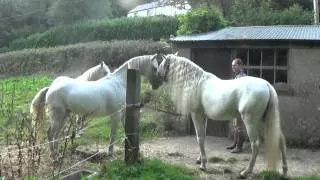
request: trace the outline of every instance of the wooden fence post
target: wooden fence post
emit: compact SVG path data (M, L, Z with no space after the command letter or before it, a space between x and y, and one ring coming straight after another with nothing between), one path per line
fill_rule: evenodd
M126 101L127 105L126 109L125 130L126 138L127 136L125 143L125 160L126 164L133 164L137 162L138 162L139 154L139 126L140 110L138 105L140 102L140 98L141 80L139 71L138 71L134 69L128 69L127 72L127 78Z

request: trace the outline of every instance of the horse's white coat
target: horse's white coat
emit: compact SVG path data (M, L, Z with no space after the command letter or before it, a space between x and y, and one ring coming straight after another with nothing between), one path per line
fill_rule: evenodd
M127 76L127 69L138 69L141 75L147 77L149 81L152 81L152 74L151 74L153 59L157 56L153 55L137 56L129 60L109 75L96 81L83 81L66 77L61 80L54 81L46 94L45 102L51 122L50 128L48 132L48 137L49 141L57 140L61 130L65 122L67 116L69 112L84 115L88 117L101 116L111 116L111 130L109 152L111 155L113 152L113 143L115 139L118 121L122 120L124 116L123 115L126 96ZM55 159L57 154L58 142L50 143L50 149L53 156Z
M45 87L38 91L38 92L33 99L30 106L30 113L35 116L32 122L32 126L33 126L35 132L39 131L39 129L35 129L36 127L40 128L44 125L40 122L38 121L42 121L44 115L43 108L45 104L45 98L48 91L50 87ZM110 70L108 66L102 61L102 62L84 72L83 74L76 78L76 80L85 81L94 81L99 79L109 74L110 74ZM68 81L70 78L66 76L59 76L54 80L52 84L57 84L65 82L63 81ZM40 132L35 135L37 135L36 140L42 139L41 138L42 133ZM84 117L79 117L79 114L77 117L77 122L81 120L84 121Z
M277 94L272 85L263 79L249 76L231 80L223 80L212 74L207 72L191 61L186 58L170 54L164 57L164 59L157 69L157 74L168 83L165 84L170 88L171 98L180 113L187 114L191 113L192 119L195 127L200 150L200 155L197 162L201 164L200 169L206 169L206 156L204 147L204 143L206 132L207 119L226 120L230 120L240 115L244 121L250 139L252 150L252 155L249 165L245 170L241 172L242 177L252 172L258 151L261 136L265 138L266 149L268 164L269 168L275 169L281 149L283 164L283 172L286 177L287 171L287 166L285 148L285 140L280 127L280 120Z

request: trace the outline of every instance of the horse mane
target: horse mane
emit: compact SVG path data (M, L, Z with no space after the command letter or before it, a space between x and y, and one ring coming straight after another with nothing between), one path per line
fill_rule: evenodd
M142 56L137 56L132 58L128 60L120 66L117 68L111 73L110 72L110 76L109 75L104 78L106 78L113 76L126 76L127 69L131 69L144 70L145 68L143 66L147 60L150 60L150 55L140 55Z
M208 79L213 77L214 75L205 71L200 67L190 60L184 57L177 56L172 54L168 54L165 61L169 61L169 67L167 76L168 80L167 85L169 87L170 91L171 98L173 102L176 106L178 112L182 114L187 114L191 111L192 107L199 107L200 99L201 91L200 87L202 82Z
M98 80L101 77L99 76L98 78L98 74L100 70L101 66L100 62L99 64L89 69L81 75L75 79L78 79L76 80L92 81ZM107 69L108 73L109 75L110 73L110 71L108 66L107 65L103 63L103 68Z

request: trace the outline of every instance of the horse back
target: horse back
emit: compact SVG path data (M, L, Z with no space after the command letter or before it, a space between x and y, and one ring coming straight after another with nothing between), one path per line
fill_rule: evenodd
M202 88L203 89L201 99L203 107L207 115L213 119L229 120L239 115L239 113L242 113L256 110L265 109L269 99L269 91L268 82L262 79L253 77L246 76L238 79L230 80L226 80L210 79L205 82Z

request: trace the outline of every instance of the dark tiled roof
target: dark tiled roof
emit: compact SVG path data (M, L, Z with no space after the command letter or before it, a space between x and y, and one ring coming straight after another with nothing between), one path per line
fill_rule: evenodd
M320 41L320 25L280 25L276 26L259 26L237 27L229 27L216 31L204 33L195 34L187 36L179 36L169 39L173 42L196 41L212 41L235 40L313 40Z

